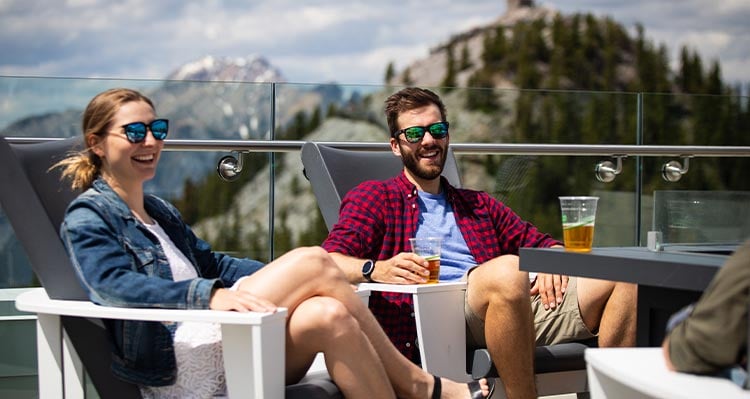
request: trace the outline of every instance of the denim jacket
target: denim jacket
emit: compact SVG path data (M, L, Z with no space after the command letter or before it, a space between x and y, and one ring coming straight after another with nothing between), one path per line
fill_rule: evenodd
M60 231L60 235L83 286L94 303L108 306L181 309L208 309L212 289L230 286L241 277L257 271L264 265L254 260L234 258L220 253L214 253L208 244L196 237L174 206L154 195L146 195L144 199L146 212L157 222L196 269L199 278L175 282L165 254L159 242L133 214L130 209L103 179L97 178L91 187L69 205ZM173 384L177 376L172 335L176 326L172 323L138 321L104 320L113 343L113 373L123 380L140 385L161 386Z

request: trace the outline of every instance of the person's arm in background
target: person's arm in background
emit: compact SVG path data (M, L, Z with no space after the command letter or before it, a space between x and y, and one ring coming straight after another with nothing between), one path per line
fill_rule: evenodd
M750 308L750 241L747 241L730 257L716 275L707 289L691 311L687 310L682 316L678 315L673 327L669 332L662 346L666 365L671 370L702 374L710 374L741 363L746 354L748 335L748 312Z

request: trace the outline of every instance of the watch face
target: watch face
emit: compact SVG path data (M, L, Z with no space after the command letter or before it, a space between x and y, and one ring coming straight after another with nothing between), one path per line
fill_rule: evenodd
M364 276L369 278L369 277L372 273L374 269L374 263L372 260L368 260L363 264L362 271L362 272Z

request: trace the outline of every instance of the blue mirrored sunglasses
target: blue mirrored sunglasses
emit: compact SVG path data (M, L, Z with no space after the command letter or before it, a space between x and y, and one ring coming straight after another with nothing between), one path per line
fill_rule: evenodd
M434 139L443 139L448 135L449 123L446 121L431 124L427 126L413 126L394 132L393 137L396 137L403 132L406 139L409 143L417 143L421 141L426 133L429 132Z
M151 130L152 134L156 140L163 140L167 137L169 125L168 119L157 119L146 125L144 122L135 122L123 125L122 128L123 128L128 140L132 143L141 143L145 138L148 130Z

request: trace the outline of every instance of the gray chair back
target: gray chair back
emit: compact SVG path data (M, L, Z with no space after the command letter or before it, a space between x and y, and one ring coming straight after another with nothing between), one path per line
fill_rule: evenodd
M0 197L3 209L28 257L32 268L50 298L68 300L89 300L80 283L61 240L58 231L68 204L79 194L60 181L60 170L49 168L70 153L82 149L82 141L80 137L34 144L10 144L4 137L0 137ZM109 337L102 320L70 317L62 317L62 324L100 397L107 398L141 398L138 387L115 378L110 371L112 358Z
M69 185L60 181L61 171L57 168L50 171L50 167L69 154L83 149L83 141L80 137L34 144L11 144L0 135L0 201L7 216L30 261L33 270L50 298L68 300L89 300L78 279L59 235L59 228L68 205L80 193L70 189ZM111 349L108 332L102 320L71 317L62 317L63 327L81 360L100 398L127 399L141 399L141 394L137 386L118 379L111 372ZM306 377L301 383L286 387L285 396L291 399L327 399L342 398L341 393L333 382L325 376Z
M346 193L360 183L367 180L384 180L397 175L403 168L402 161L389 151L365 151L341 149L314 142L307 142L302 147L301 156L305 175L311 183L316 199L329 231L338 220L340 204ZM535 352L535 370L536 374L572 371L581 371L581 375L585 379L585 362L583 354L586 347L596 345L594 340L585 343L575 342L536 347ZM497 378L498 374L487 349L482 348L472 351L467 351L467 370L476 379L486 377ZM443 174L453 186L461 187L460 174L453 152L449 150ZM579 393L579 397L585 397L587 393Z
M385 180L398 175L403 168L402 160L389 151L365 151L342 149L314 142L307 142L302 146L301 155L305 175L312 183L312 187L328 230L338 221L339 208L344 195L361 182L369 180ZM453 151L449 148L443 174L451 184L457 187L461 187L461 182L457 164Z
M3 188L2 204L18 238L26 251L34 271L50 297L54 299L87 300L87 296L78 281L58 234L58 228L63 218L67 205L79 194L60 183L60 170L49 170L52 165L62 159L65 155L81 145L82 139L71 139L34 144L10 144L3 137L0 146L0 162L2 166L2 174L0 182Z

